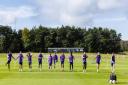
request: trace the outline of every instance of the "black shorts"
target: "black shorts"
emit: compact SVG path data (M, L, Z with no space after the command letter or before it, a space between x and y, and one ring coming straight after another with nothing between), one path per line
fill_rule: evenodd
M29 65L32 65L32 62L28 62Z
M116 63L111 63L111 67L112 66Z
M87 63L88 62L83 62L83 65L86 65Z
M7 64L10 64L12 62L9 60L8 59Z
M70 65L73 65L73 62L70 62Z
M19 62L20 65L23 65L23 62Z
M100 64L100 62L95 62L98 64Z
M58 63L57 62L57 60L54 60L54 64Z
M64 61L61 61L61 64L64 64Z
M42 60L39 59L38 62L40 64L42 64Z
M52 63L49 63L49 66L52 66Z

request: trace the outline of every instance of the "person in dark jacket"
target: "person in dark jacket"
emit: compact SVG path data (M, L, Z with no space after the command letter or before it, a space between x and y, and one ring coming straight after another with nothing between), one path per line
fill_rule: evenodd
M109 83L112 84L116 84L117 82L117 77L115 73L113 71L110 75L110 78Z
M116 54L112 53L111 61L111 65L112 71L113 73L115 70L115 55Z

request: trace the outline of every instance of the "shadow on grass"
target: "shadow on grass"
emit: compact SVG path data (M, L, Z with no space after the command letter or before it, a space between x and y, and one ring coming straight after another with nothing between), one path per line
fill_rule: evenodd
M117 84L127 84L128 85L128 82L117 82Z

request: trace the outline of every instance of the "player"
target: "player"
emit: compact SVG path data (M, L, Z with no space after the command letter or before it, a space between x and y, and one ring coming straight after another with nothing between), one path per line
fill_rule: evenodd
M42 60L43 56L41 52L40 52L38 56L38 65L39 63L38 67L41 72L42 69Z
M97 68L97 72L99 72L99 70L101 59L100 53L98 51L96 58Z
M60 57L61 67L62 71L64 71L64 66L65 56L64 51L63 53Z
M54 65L54 70L56 65L56 64L58 61L58 57L56 53L56 51L53 57Z
M112 53L111 61L111 65L112 71L113 73L115 70L115 55L116 54Z
M52 61L53 59L51 53L50 54L48 58L49 68L49 70L52 69Z
M19 58L19 71L22 72L23 70L23 58L24 58L22 53L21 50L17 58L18 60Z
M6 65L8 66L8 70L10 71L10 65L12 58L15 60L15 59L12 55L12 54L9 50L9 53L7 55L7 61Z
M71 51L70 53L69 59L70 67L70 71L73 71L73 62L75 58L74 57Z
M29 71L32 71L32 56L30 52L27 54L27 55L29 68Z
M110 78L109 83L112 84L116 84L117 82L117 77L115 73L113 71L110 75Z
M83 67L83 72L86 72L87 62L87 61L88 56L87 56L85 51L83 55L82 55Z

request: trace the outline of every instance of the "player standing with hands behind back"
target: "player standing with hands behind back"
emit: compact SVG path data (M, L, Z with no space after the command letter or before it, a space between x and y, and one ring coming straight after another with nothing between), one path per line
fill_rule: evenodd
M65 56L64 51L63 53L60 57L61 67L62 71L64 71L64 66Z
M49 66L49 70L52 69L52 64L53 58L50 52L48 59Z
M83 72L86 72L87 65L87 61L88 55L87 57L86 52L84 52L83 56L82 54L83 66Z
M29 71L32 71L32 56L30 52L27 54L28 59Z
M54 65L54 70L56 66L56 64L58 61L58 57L56 53L56 51L53 57Z
M19 58L19 71L23 71L23 58L24 58L22 53L21 50L17 58L18 60Z
M42 69L42 60L43 56L40 50L38 57L38 67L41 72Z
M74 57L71 51L70 53L69 59L70 67L70 71L73 71L73 62L75 58Z
M96 58L97 68L97 72L99 72L99 69L101 60L101 56L99 52L98 51Z

